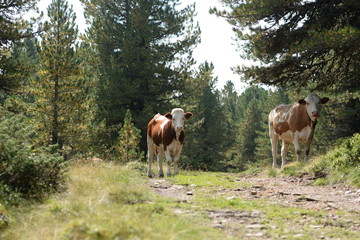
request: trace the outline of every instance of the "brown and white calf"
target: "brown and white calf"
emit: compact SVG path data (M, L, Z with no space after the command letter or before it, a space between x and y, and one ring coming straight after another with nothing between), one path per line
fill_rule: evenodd
M148 163L148 176L152 178L151 169L151 164L153 160L154 155L157 156L159 172L159 178L164 176L162 165L163 155L165 154L167 166L167 176L171 176L171 171L170 167L172 160L172 156L174 161L174 175L178 174L178 163L183 146L185 136L184 131L184 121L192 117L194 115L190 112L185 113L183 109L179 108L175 108L169 113L165 114L165 116L158 114L154 116L152 120L148 124L147 131Z
M317 119L320 115L321 104L327 103L329 99L328 97L320 98L316 93L310 93L306 99L300 99L297 103L286 105L279 105L269 113L269 134L272 147L273 167L277 166L276 162L277 156L277 148L278 140L281 139L282 141L281 155L283 168L286 163L286 157L288 150L289 144L291 141L294 145L298 161L300 160L301 150L299 142L300 140L304 142L305 162L308 158L310 147L313 137Z

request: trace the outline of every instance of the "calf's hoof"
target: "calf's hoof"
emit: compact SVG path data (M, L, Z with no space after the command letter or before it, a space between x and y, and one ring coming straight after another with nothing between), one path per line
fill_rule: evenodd
M273 163L272 168L276 169L274 168L278 168L280 167L276 164L274 164Z

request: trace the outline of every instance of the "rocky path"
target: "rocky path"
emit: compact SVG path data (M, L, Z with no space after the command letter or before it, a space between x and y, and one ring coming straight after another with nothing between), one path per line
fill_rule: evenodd
M360 190L341 185L319 186L312 186L314 179L306 175L299 177L268 177L264 175L236 177L230 175L229 181L239 182L239 185L245 185L240 183L248 182L251 187L232 189L226 189L219 187L214 194L222 195L230 200L238 198L250 200L255 199L263 199L287 206L305 209L322 210L327 212L328 222L336 222L340 218L336 211L340 210L354 214L360 216ZM232 235L236 234L239 224L244 224L246 231L246 236L249 238L257 237L265 240L265 231L260 223L262 219L261 212L253 211L249 212L243 211L224 209L225 210L205 210L209 218L213 221L213 226L219 228ZM196 197L196 192L200 189L195 184L186 186L180 185L176 185L165 179L155 179L149 179L150 187L157 193L165 197L176 199L174 201L192 203L192 199ZM348 224L352 231L360 231L360 221L356 221ZM312 226L315 230L324 226ZM183 210L177 209L181 214Z
M347 186L342 185L312 186L314 179L306 175L299 177L278 177L274 178L264 177L255 177L251 176L245 177L241 180L252 183L253 187L250 191L245 191L242 195L249 198L264 198L273 200L282 203L299 206L300 207L314 209L333 210L340 210L360 212L360 189L351 188Z
M261 198L270 199L277 202L301 207L305 208L331 210L330 209L360 212L360 189L351 188L343 185L312 186L313 179L307 175L299 177L278 177L274 178L262 176L245 176L241 178L232 179L229 181L248 182L253 186L249 188L227 189L219 189L216 194L222 194L232 198L239 197L249 199ZM154 178L149 180L151 186L155 192L163 196L172 198L178 201L189 201L196 190L194 185L185 186L179 185L175 185L164 179L158 179Z

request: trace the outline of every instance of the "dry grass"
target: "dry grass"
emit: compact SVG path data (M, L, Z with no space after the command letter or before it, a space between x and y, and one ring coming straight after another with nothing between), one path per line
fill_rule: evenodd
M70 178L67 191L53 196L44 203L17 208L13 213L16 222L6 229L0 236L3 240L27 240L34 239L39 240L44 239L48 240L57 239L215 239L224 238L221 232L205 227L204 223L205 219L191 218L175 215L171 209L173 202L158 198L147 187L145 183L146 179L137 172L128 168L110 163L99 162L85 165L79 164L72 166L70 172Z

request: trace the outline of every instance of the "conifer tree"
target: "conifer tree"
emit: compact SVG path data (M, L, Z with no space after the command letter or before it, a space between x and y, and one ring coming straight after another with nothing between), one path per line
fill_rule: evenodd
M266 97L266 90L258 87L248 87L243 93L239 95L237 102L238 102L238 118L235 124L233 132L235 133L234 139L230 147L227 151L227 155L230 156L228 160L229 162L228 164L234 168L240 169L244 169L247 163L254 162L258 160L255 156L255 150L257 146L256 139L259 135L259 132L263 132L264 130L262 123L263 119L262 118L263 108Z
M198 42L199 28L193 24L194 6L189 6L179 11L180 0L171 0L167 1L159 0L114 0L110 1L94 0L82 0L85 6L85 11L87 19L91 26L87 33L88 39L91 40L96 50L99 61L98 69L99 73L98 96L97 100L98 108L97 121L105 120L107 129L119 123L123 119L127 108L132 110L134 124L140 128L143 135L141 148L145 149L145 131L147 123L153 115L159 112L165 112L172 108L171 101L175 98L179 97L184 85L182 74L191 62L192 47Z
M240 39L245 40L244 51L249 57L262 63L260 66L244 67L240 70L250 82L259 83L285 85L301 88L308 87L313 89L332 90L342 91L347 90L354 92L359 90L360 85L354 85L359 78L359 72L356 67L359 62L359 57L356 53L360 50L360 44L358 40L360 36L360 30L359 26L360 20L360 1L337 0L291 1L263 0L251 1L221 0L231 10L227 12L218 12L218 14L225 16L233 26ZM356 89L349 89L351 83ZM252 31L246 31L249 27Z
M225 136L226 132L226 126L224 121L225 117L220 101L220 92L215 89L217 78L213 74L214 65L206 62L199 66L199 70L194 77L188 84L188 93L193 97L186 99L185 106L189 106L189 108L194 114L191 125L188 125L186 132L186 148L184 148L184 159L182 160L182 164L193 169L221 170L224 163L224 155L227 143Z
M73 150L78 147L79 140L83 137L86 131L89 114L88 108L91 103L88 93L90 87L83 69L80 63L81 57L76 53L77 28L75 21L76 16L72 8L68 4L66 0L53 0L48 7L49 22L47 24L47 30L41 40L39 55L40 57L40 63L39 78L33 81L32 86L32 93L35 98L35 105L33 109L40 139L40 143L45 145L52 144L58 144L60 149L64 146Z
M221 0L229 11L214 11L219 15L224 16L233 27L243 47L243 56L258 62L252 66L239 66L237 70L247 82L258 84L260 83L269 85L280 86L299 91L305 89L307 94L313 90L330 92L332 97L328 107L332 109L331 114L335 115L338 111L345 113L333 119L334 128L328 130L334 132L340 131L333 138L348 136L360 131L360 112L359 108L360 100L360 73L359 69L360 61L360 40L360 1L348 0L328 0L300 1L254 0L247 1L227 0Z
M23 76L21 76L22 70L22 65L12 57L13 44L26 37L31 36L33 32L32 25L37 20L33 18L33 19L26 21L20 17L29 10L36 10L36 4L39 0L23 0L21 1L1 1L0 4L0 90L1 94L0 101L3 101L4 95L10 94L14 94L21 84L21 80L23 80Z
M238 93L236 92L234 84L229 80L225 85L221 92L221 104L224 110L225 118L224 120L226 124L226 147L227 149L225 154L229 167L238 153L239 151L236 143L238 128L241 114L240 109L240 99Z
M117 149L120 155L120 159L125 161L126 162L137 160L139 159L140 155L139 145L141 137L140 134L140 130L135 127L131 120L131 113L129 109L128 109L125 115L124 122L123 126L122 127L119 132L119 138L118 149Z

